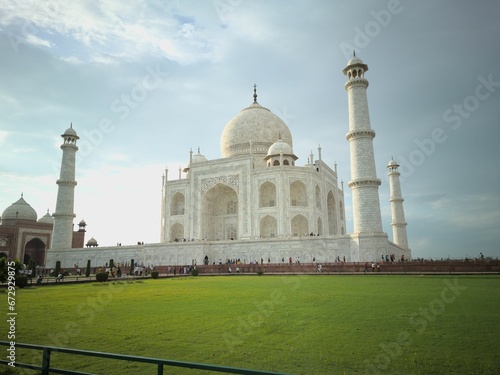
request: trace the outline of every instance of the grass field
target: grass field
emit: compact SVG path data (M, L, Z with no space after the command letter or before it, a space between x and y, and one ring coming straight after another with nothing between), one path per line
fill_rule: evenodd
M187 361L300 374L500 374L500 278L496 276L261 276L236 276L191 277L168 279L46 286L21 289L16 292L16 341L20 342ZM103 374L156 374L155 367L123 362L74 357L55 353L51 362L54 366ZM19 361L41 363L41 352L26 352L18 347L16 355ZM164 373L181 374L201 374L207 372L166 368ZM4 293L3 311L7 311L7 297ZM4 318L2 330L8 333L8 326ZM21 374L34 372L17 370Z

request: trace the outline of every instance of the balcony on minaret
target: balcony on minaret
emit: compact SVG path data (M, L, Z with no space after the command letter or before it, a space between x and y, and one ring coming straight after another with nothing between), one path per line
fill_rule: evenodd
M393 172L398 172L398 170L399 164L394 160L392 158L387 167L388 168L390 173Z
M63 142L64 145L68 144L71 145L76 145L76 143L79 138L79 137L76 132L72 127L72 123L71 122L70 128L66 129L66 131L60 136L62 137L64 141Z
M346 75L349 81L355 80L364 79L364 75L367 70L368 70L368 66L365 64L363 62L360 58L356 57L354 53L354 55L352 59L348 61L347 65L343 70L344 75Z
M78 232L86 232L86 223L83 219L78 223L79 227Z

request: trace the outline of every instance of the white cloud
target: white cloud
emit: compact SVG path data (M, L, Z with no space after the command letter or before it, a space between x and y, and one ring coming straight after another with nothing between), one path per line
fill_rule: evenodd
M212 47L206 33L200 33L195 24L186 22L175 14L172 8L165 7L157 9L151 5L139 3L126 3L115 1L101 1L96 4L89 2L54 3L50 5L40 2L34 2L31 8L25 4L14 2L10 4L8 15L4 15L0 19L0 24L7 25L15 23L20 25L20 33L28 43L39 46L51 47L68 43L62 41L60 37L80 42L85 46L92 62L109 64L114 56L136 60L158 48L164 52L167 58L184 63L210 58ZM47 36L53 36L53 41L39 37L42 32ZM67 61L73 63L79 61L66 57ZM110 57L103 57L106 53Z
M118 63L117 59L113 58L109 57L111 56L99 55L94 55L90 57L90 62L100 64L116 64Z
M68 63L78 65L84 64L84 61L75 56L69 56L67 57L60 57L60 61L61 60Z
M344 179L347 221L352 228L349 157L347 101L341 69L346 65L339 43L353 40L355 27L364 28L374 5L315 1L219 1L230 6L222 18L211 0L128 2L113 0L67 2L8 0L0 11L0 27L5 35L13 34L33 43L20 44L16 54L8 37L0 41L0 72L6 82L0 92L0 106L4 115L0 128L2 171L11 171L19 178L0 176L0 197L3 208L14 202L22 190L38 212L54 205L57 191L56 180L61 159L60 134L73 120L81 137L76 194L78 219L83 214L99 243L112 243L132 234L132 241L153 241L159 237L160 178L167 164L171 180L178 177L178 167L187 165L189 147L199 147L209 159L220 157L219 140L224 124L252 101L252 84L259 84L259 102L284 119L294 136L294 150L304 164L312 147L314 154L319 142L323 148L322 158L333 168L333 160L338 162L339 179ZM495 45L499 28L497 6L456 6L453 26L464 25L459 33L441 32L450 29L447 5L411 3L415 11L401 12L379 36L372 37L358 54L370 67L368 97L372 126L378 134L374 141L378 174L383 181L380 191L385 232L391 232L385 165L392 155L404 157L415 170L401 183L411 247L426 254L452 254L471 246L498 248L492 237L499 223L499 201L494 199L500 174L494 161L500 158L497 145L498 128L493 125L500 97L496 89L455 132L443 120L443 111L463 102L478 84L477 72L495 72L499 49L483 49L481 45ZM169 75L165 82L142 97L139 89L147 67L158 67ZM444 129L448 141L437 144L434 153L421 151L413 141L431 138L436 125ZM102 120L109 118L113 123L113 133L90 137ZM110 106L116 99L130 110L125 117ZM471 29L487 29L480 44L467 42L478 38ZM431 10L423 23L414 22L424 7ZM39 173L52 175L44 181L22 177ZM34 190L50 192L37 204ZM436 66L447 67L436 80ZM147 174L137 165L154 166ZM437 33L444 37L437 40L426 37ZM478 134L482 134L480 143L470 142ZM471 19L482 19L481 25L472 23ZM447 45L446 55L442 53L442 45ZM411 22L416 28L404 28Z
M32 34L28 34L26 37L25 41L30 44L37 46L39 46L51 48L53 47L53 43L47 40L45 40L36 36Z
M0 131L0 143L1 143L5 142L9 134L9 132L1 130Z

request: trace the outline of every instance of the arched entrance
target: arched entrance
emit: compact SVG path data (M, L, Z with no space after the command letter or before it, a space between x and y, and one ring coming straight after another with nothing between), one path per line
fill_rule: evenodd
M236 193L233 189L226 185L219 183L211 188L203 197L202 208L202 235L204 239L213 240L219 240L238 239L238 197Z
M28 264L30 259L34 261L36 265L42 266L45 265L45 257L46 247L45 243L38 238L34 238L25 245L24 258L23 260L24 264Z

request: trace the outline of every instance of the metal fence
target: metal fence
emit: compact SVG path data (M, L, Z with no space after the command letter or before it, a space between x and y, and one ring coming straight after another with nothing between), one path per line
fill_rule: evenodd
M222 373L226 373L250 375L264 375L268 374L281 375L287 374L281 373L246 369L189 362L128 355L64 348L38 345L19 343L15 342L15 347L42 351L42 362L41 366L33 364L15 362L15 367L24 368L35 370L40 370L42 375L56 374L77 375L96 375L91 373L55 368L50 366L51 352L65 353L71 355L77 355L102 358L151 364L157 366L157 375L164 375L164 366L178 367L201 370L205 370ZM0 345L11 346L10 342L0 341ZM0 360L0 364L8 365L10 361L4 360Z

